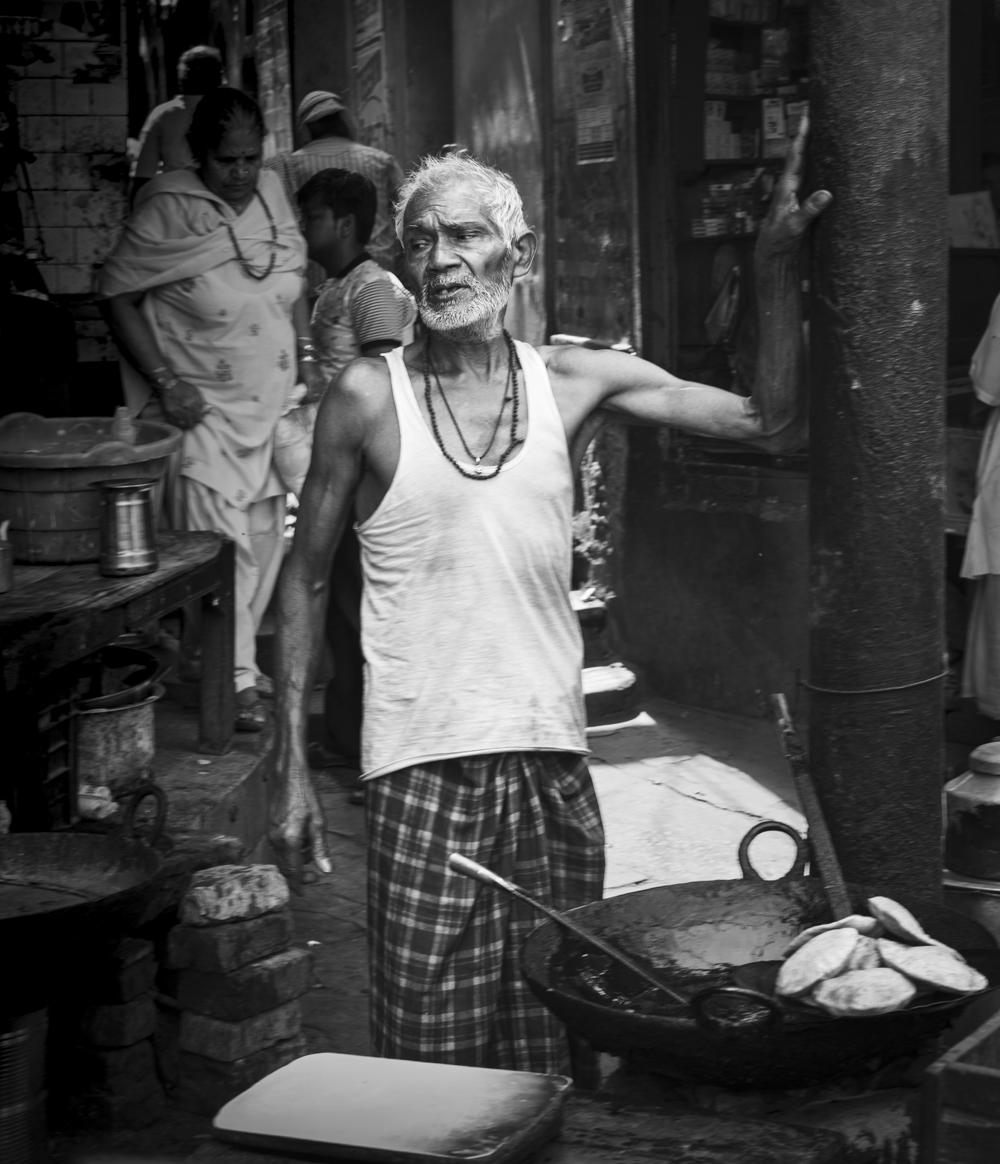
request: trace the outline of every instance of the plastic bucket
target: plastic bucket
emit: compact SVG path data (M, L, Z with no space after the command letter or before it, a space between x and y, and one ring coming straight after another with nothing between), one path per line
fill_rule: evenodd
M163 696L165 689L157 684L152 693L139 702L120 707L81 708L77 712L77 781L79 785L87 784L108 786L114 794L127 791L150 778L155 749L154 704Z

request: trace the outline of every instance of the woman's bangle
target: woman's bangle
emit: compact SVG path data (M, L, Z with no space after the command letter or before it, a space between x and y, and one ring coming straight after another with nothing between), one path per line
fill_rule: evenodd
M297 339L297 344L300 351L312 352L315 351L315 342L309 337L298 336Z
M155 395L159 397L166 391L171 389L179 383L179 378L173 375L168 368L162 367L153 370L146 374L147 381L149 381Z
M316 363L318 362L315 356L310 354L300 355L299 354L297 362L300 364L305 363Z

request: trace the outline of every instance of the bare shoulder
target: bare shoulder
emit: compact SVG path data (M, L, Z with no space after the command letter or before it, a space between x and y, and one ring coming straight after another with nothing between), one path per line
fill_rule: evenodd
M323 399L317 421L319 425L328 428L347 429L362 437L382 420L387 409L392 407L391 387L388 367L384 359L361 357L350 362L331 383Z

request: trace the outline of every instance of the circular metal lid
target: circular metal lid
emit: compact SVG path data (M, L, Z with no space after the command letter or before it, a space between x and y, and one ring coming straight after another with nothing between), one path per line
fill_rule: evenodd
M971 770L981 775L1000 776L1000 738L978 747L971 752L969 762Z

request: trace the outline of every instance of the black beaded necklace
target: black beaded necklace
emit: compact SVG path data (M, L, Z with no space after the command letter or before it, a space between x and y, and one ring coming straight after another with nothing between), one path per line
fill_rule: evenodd
M257 281L263 281L272 273L276 260L276 254L278 233L274 219L266 202L258 190L254 190L254 195L261 203L269 223L271 235L270 243L271 251L269 261L266 268L255 267L246 258L241 250L233 227L227 216L224 221L229 234L239 264L245 275Z
M496 438L507 398L506 384L501 402L500 409L490 440L483 453L477 456L472 453L459 426L442 387L439 376L430 359L430 332L426 335L423 356L423 374L425 386L425 398L433 434L442 454L463 477L474 480L491 480L497 476L519 442L517 436L517 428L519 407L518 362L512 339L505 328L503 334L508 350L508 369L507 384L512 385L512 410L510 428L510 441L491 472L487 474L478 468L480 462L489 452ZM448 452L441 437L432 401L431 374L432 368L438 389L467 455L476 463L477 471L469 472Z

